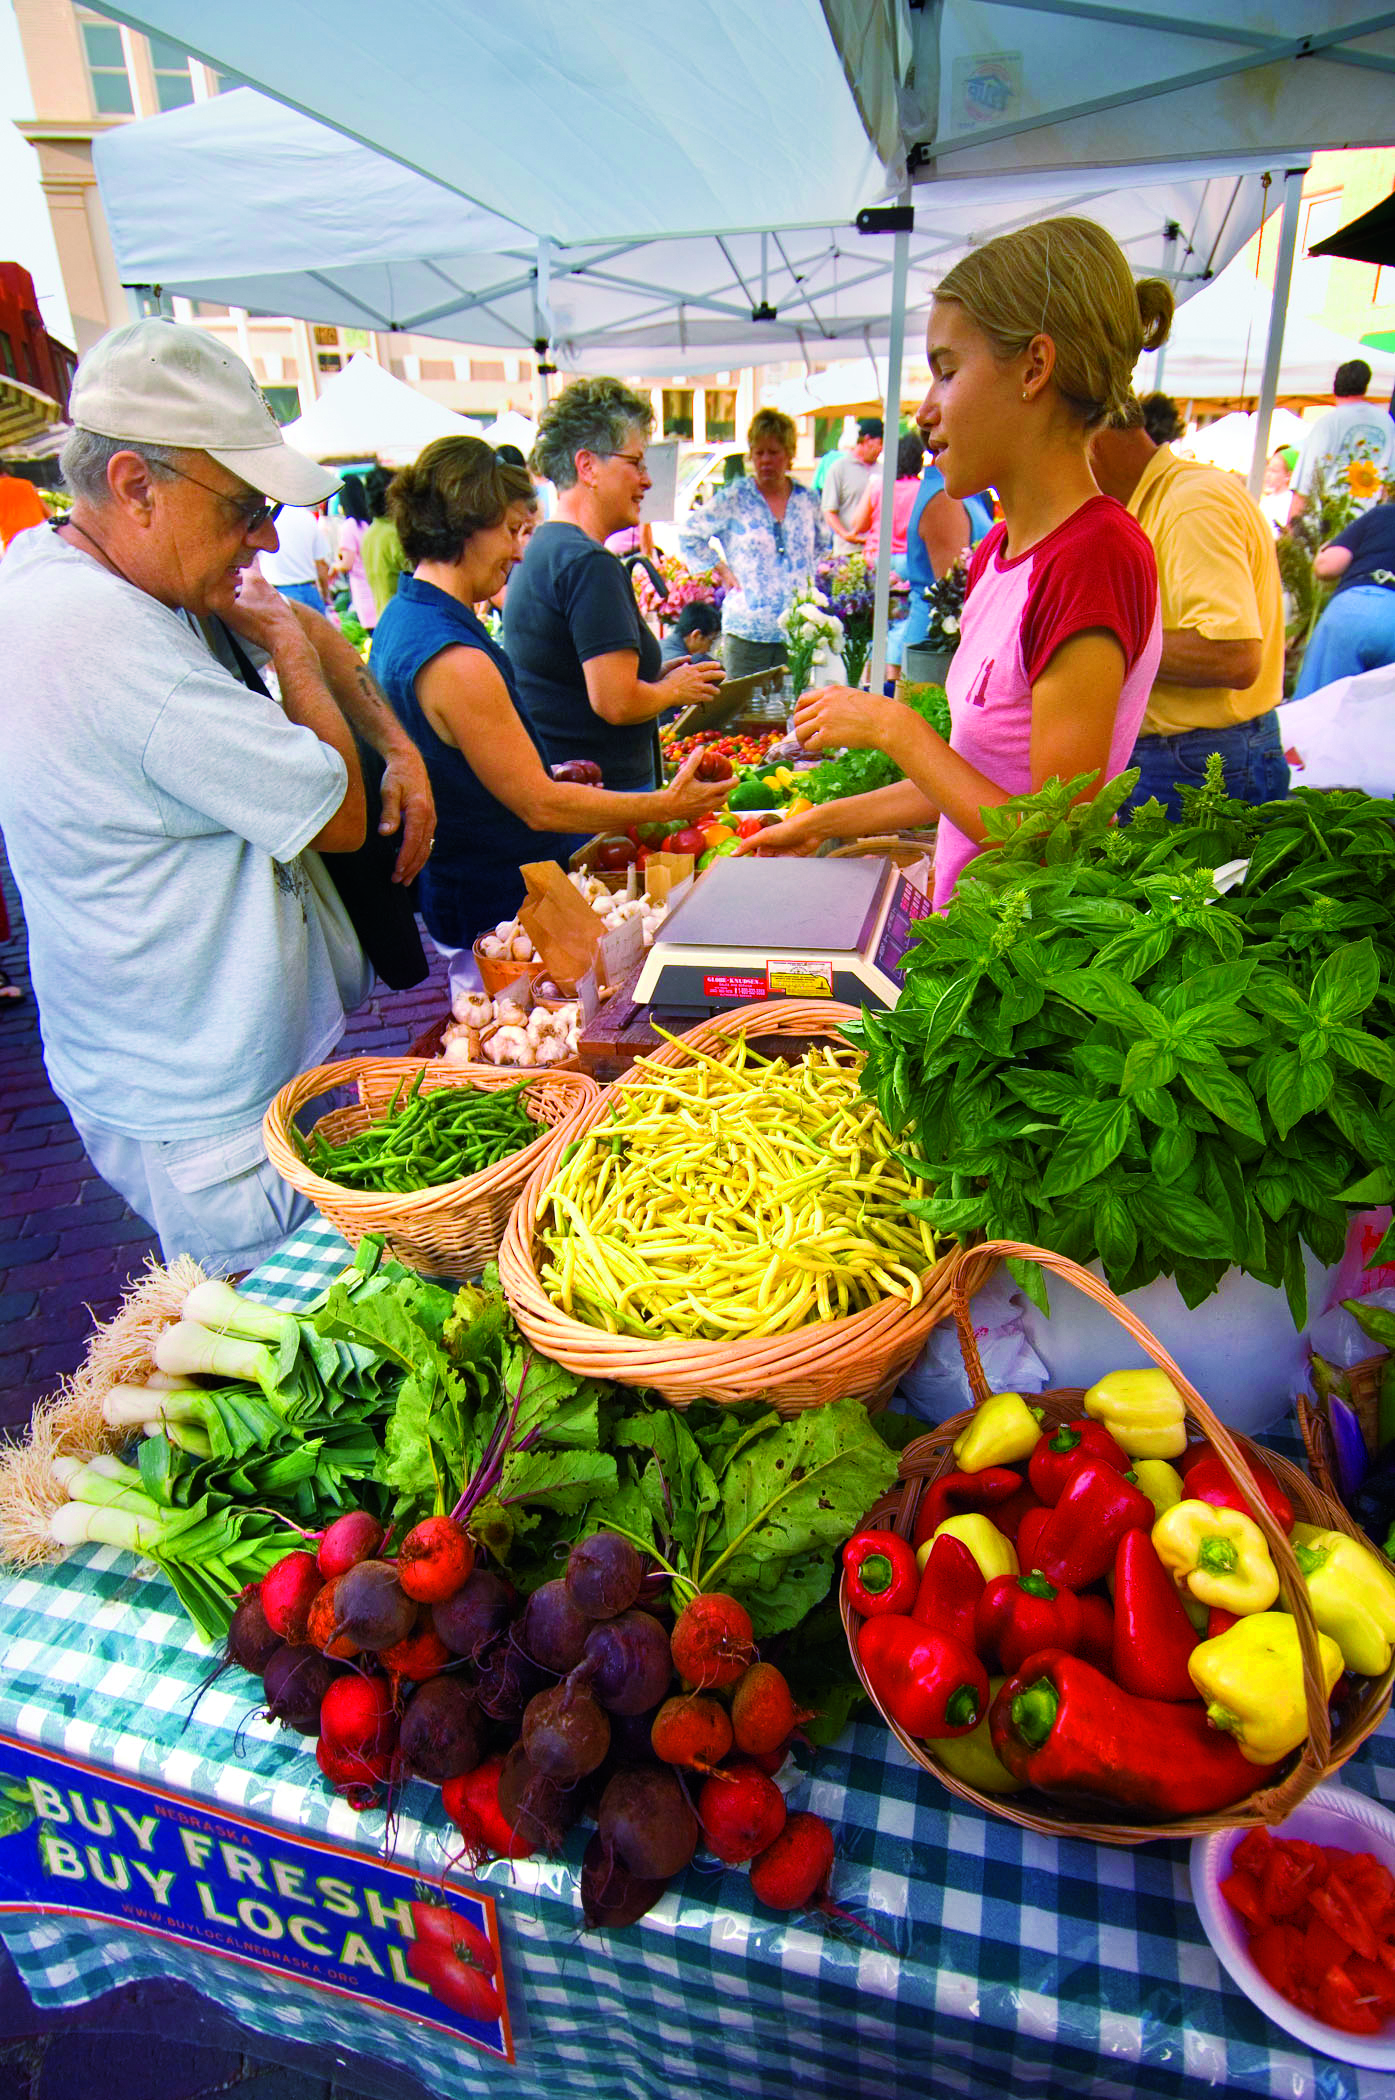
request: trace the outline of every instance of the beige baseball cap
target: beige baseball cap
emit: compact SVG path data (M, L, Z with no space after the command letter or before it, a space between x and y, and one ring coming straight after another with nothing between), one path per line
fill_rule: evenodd
M71 390L69 416L75 426L110 438L203 451L264 495L281 504L307 507L323 501L340 485L340 477L288 446L247 364L208 333L155 316L129 323L103 336L79 364Z

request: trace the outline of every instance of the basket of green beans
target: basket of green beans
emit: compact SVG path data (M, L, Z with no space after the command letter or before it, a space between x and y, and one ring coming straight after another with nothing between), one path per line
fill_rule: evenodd
M426 1274L455 1278L476 1274L496 1253L513 1203L549 1138L593 1103L600 1091L588 1074L554 1068L520 1080L504 1069L408 1059L355 1059L314 1068L287 1083L268 1108L263 1125L267 1155L282 1177L308 1197L354 1246L367 1233L383 1234L396 1258ZM349 1106L331 1108L302 1133L296 1119L313 1101L352 1084L359 1098Z

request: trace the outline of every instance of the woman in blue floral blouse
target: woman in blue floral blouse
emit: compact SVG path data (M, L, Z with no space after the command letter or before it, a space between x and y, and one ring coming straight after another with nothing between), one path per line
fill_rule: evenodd
M715 547L718 571L728 590L722 607L724 665L729 678L746 676L785 662L787 653L779 622L798 588L812 578L817 564L832 555L832 540L815 495L789 475L798 437L792 418L774 409L763 408L753 417L746 442L752 473L727 484L690 518L679 538L683 558L699 571L712 568Z

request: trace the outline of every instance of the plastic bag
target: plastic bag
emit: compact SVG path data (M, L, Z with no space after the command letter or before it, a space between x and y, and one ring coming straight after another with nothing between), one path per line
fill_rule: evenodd
M975 1295L972 1301L975 1337L991 1391L1037 1392L1050 1383L1047 1368L1028 1341L1023 1326L1024 1296L1006 1271L998 1271ZM922 1420L938 1423L964 1411L974 1404L954 1321L946 1319L933 1329L924 1351L901 1379L898 1390L908 1410Z

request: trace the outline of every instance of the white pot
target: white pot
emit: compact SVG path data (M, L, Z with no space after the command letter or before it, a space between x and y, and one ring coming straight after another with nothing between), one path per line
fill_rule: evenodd
M848 684L843 655L839 652L826 651L823 663L816 662L810 669L808 688Z

